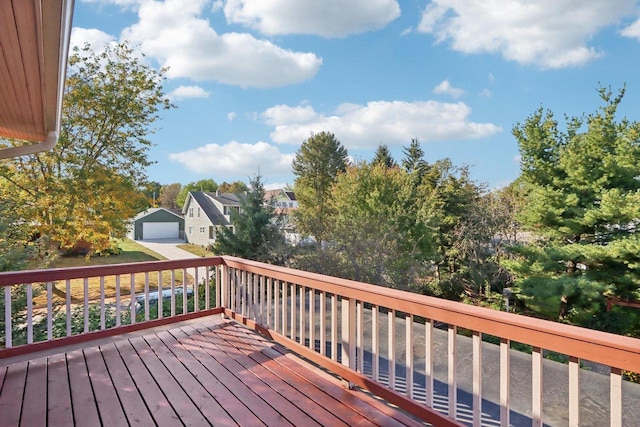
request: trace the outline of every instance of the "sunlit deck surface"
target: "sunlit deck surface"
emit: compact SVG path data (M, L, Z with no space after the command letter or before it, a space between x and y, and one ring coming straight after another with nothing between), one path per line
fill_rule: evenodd
M374 425L385 426L424 425L394 407L360 390L348 390L338 380L236 322L211 317L167 327L61 349L54 354L25 356L0 361L0 426L121 425L165 426L187 425L244 426L277 425L309 426L318 425L335 426Z

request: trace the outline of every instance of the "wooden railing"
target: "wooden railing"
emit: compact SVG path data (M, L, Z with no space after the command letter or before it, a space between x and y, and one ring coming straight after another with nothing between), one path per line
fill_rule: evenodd
M548 408L559 406L544 393L549 379L565 383L566 417L569 425L580 425L581 401L585 383L593 383L592 376L607 386L596 391L605 403L605 424L623 426L624 409L637 403L623 393L638 391L623 380L622 371L640 371L640 340L472 306L377 286L229 257L217 257L81 268L0 273L0 286L4 286L4 349L0 349L0 359L94 338L221 312L247 325L336 374L349 385L363 387L435 425L543 425ZM595 363L607 373L597 374L580 369L583 363ZM151 308L155 291L166 307L155 311ZM552 352L568 362L563 365L544 358ZM90 291L94 280L100 290L93 300ZM26 307L10 308L17 300L26 301ZM16 330L25 342L18 346ZM108 292L104 283L116 283ZM527 389L526 403L520 389ZM523 352L512 349L516 343Z

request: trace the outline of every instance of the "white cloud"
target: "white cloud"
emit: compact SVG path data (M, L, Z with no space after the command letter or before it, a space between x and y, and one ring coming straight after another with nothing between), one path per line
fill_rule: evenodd
M414 29L413 28L412 26L409 26L402 31L400 35L404 37L405 36L407 36L412 33Z
M195 173L201 174L229 176L252 176L259 171L265 176L290 174L294 154L284 154L276 147L265 142L259 142L255 144L249 144L233 141L223 145L210 144L182 152L169 154L169 159L174 162L182 164L189 170Z
M302 53L284 49L266 40L259 40L247 33L227 33L219 36L202 14L208 0L167 0L163 2L148 0L141 4L138 11L139 21L122 31L121 38L141 46L142 51L170 69L166 75L170 78L188 78L198 81L209 80L246 87L274 87L298 83L311 78L316 74L323 60L312 53Z
M229 112L227 115L228 122L229 121L233 121L237 117L237 113L235 112Z
M501 53L504 58L523 64L534 64L544 68L558 68L580 65L601 56L602 52L588 43L592 36L604 27L615 24L623 17L634 10L635 0L493 0L483 1L433 0L424 10L418 30L435 36L437 42L449 41L453 49L465 53Z
M87 43L91 45L93 50L97 52L102 51L106 45L115 42L115 37L100 30L96 29L89 29L77 27L73 27L72 30L70 40L70 48L78 47L81 48Z
M209 98L210 93L206 91L202 88L194 85L188 86L182 85L171 91L167 96L170 100L178 101L190 98Z
M624 28L620 33L622 35L626 37L639 39L638 40L640 41L640 19L639 19L632 24Z
M448 80L444 80L436 86L433 90L434 93L439 94L447 94L456 99L464 94L464 90L457 88L453 87Z
M352 34L361 33L382 28L400 16L400 8L396 0L352 0L348 1L340 0L275 0L271 1L259 0L226 0L224 8L225 15L228 22L245 25L267 35L298 34L311 34L326 37L342 37Z
M265 110L261 116L267 123L275 128L270 135L274 142L282 144L299 144L310 136L311 132L331 131L348 148L370 148L382 143L389 145L405 145L412 138L416 137L423 141L436 141L483 138L496 134L503 129L493 123L478 123L467 120L472 110L463 102L453 103L444 103L433 101L406 102L400 101L373 101L363 105L350 104L339 106L335 114L329 115L320 114L308 105L295 107L280 105Z

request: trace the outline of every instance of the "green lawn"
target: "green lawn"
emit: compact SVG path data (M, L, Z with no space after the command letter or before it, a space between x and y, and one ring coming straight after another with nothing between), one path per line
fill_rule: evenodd
M89 258L82 256L61 256L52 263L48 268L61 268L87 266L115 264L162 260L166 258L148 249L129 239L124 239L116 241L122 252L119 255L95 256Z
M191 244L180 244L182 245L177 245L177 247L184 250L199 256L204 257L213 257L216 255L211 252L206 250L200 246Z

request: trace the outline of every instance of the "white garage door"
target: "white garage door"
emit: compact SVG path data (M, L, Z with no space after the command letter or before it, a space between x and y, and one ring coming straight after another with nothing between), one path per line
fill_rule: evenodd
M179 236L179 226L178 222L147 222L143 224L143 239L166 239L173 238L177 239Z

